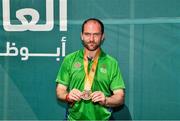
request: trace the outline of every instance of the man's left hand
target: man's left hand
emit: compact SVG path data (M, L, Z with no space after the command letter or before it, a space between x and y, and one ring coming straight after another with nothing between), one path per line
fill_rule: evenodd
M91 94L92 98L92 102L99 102L99 104L104 105L105 105L106 101L106 98L103 92L99 91L96 91Z

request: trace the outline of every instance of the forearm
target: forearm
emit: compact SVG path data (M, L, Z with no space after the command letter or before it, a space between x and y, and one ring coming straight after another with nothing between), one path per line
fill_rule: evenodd
M116 107L122 105L124 102L124 92L122 91L117 93L116 93L109 97L106 97L105 100L105 106L108 107Z
M66 97L68 93L66 90L66 88L61 85L57 85L56 92L57 98L63 101L66 101Z
M69 92L62 92L64 93L60 92L57 92L57 98L63 101L66 101L66 97L68 93Z
M106 97L105 106L108 107L116 107L122 105L124 102L124 98L121 98L117 99L114 95L110 97Z

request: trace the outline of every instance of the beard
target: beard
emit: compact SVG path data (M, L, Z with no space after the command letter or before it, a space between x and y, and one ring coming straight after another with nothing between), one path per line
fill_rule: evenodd
M90 51L95 51L97 49L102 45L103 41L102 39L99 43L93 42L86 42L83 40L82 39L82 43L84 47Z

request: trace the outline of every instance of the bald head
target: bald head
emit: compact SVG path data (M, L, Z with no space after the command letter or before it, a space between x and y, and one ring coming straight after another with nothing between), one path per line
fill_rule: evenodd
M85 20L82 25L82 34L84 31L84 27L87 23L91 22L95 24L99 24L99 26L101 30L101 34L105 33L104 32L104 26L102 22L98 19L94 18L90 18L90 19Z

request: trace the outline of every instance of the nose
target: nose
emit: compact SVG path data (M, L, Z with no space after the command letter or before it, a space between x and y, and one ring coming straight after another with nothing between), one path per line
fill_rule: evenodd
M92 33L90 36L90 40L89 38L90 42L94 41L94 35Z

